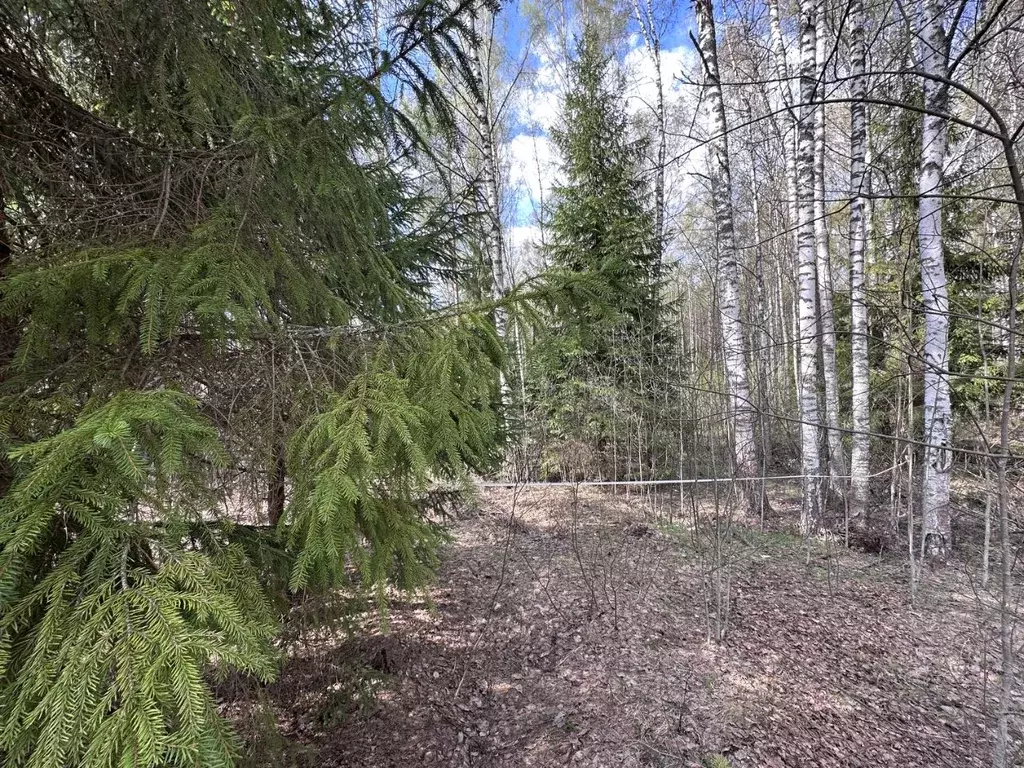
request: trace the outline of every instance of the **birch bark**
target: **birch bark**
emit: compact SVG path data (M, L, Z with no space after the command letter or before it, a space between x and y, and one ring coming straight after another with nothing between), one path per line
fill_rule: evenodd
M826 116L824 101L816 105L814 115L814 218L820 342L821 346L828 472L833 490L842 491L841 476L845 475L842 434L839 430L839 401L836 362L836 345L833 291L827 215L825 180L825 148ZM816 71L819 99L823 99L826 62L825 36L819 7L816 47Z
M500 202L497 159L494 147L494 128L489 97L489 73L485 74L481 61L481 42L482 38L477 10L474 6L470 12L470 38L467 52L473 80L470 97L479 144L481 165L477 181L477 194L479 207L484 216L485 275L489 281L489 292L492 299L499 300L504 297L507 291L506 273L500 216ZM496 314L499 334L504 335L504 313L500 311Z
M740 310L740 286L728 148L727 124L718 67L717 46L712 0L695 0L694 7L704 75L704 91L707 107L708 158L718 251L717 266L718 309L728 390L734 466L737 477L747 479L756 477L758 468L754 423L754 409L751 399L747 366L747 352ZM743 490L749 510L756 513L759 507L758 490L753 483L745 482Z
M870 426L870 385L868 351L868 310L866 300L866 286L867 202L865 194L865 170L867 150L866 78L865 11L864 0L851 0L850 8L851 38L850 55L853 78L851 89L851 109L850 172L851 200L849 230L849 247L851 294L851 352L852 386L851 418L852 424L849 504L851 521L856 529L868 528L868 499L870 488L870 439L868 433Z
M789 216L788 227L795 227L797 220L796 138L797 118L794 109L794 98L792 84L789 74L789 68L786 58L786 47L783 35L778 0L768 0L770 22L772 62L778 84L779 97L785 110L783 118L784 146L784 156L787 190L787 212Z
M797 234L799 361L800 380L798 385L801 426L801 472L803 476L803 494L801 514L801 531L807 536L821 523L818 381L817 355L819 342L817 316L817 273L814 213L815 140L816 48L818 6L814 0L800 0L800 104L797 138Z
M924 440L926 444L922 487L923 555L932 562L942 562L948 557L951 541L950 519L951 415L948 373L948 298L943 249L942 195L943 187L943 167L948 141L947 113L949 100L948 84L931 78L923 78L924 108L930 113L923 115L921 160L919 182L918 238L924 320ZM948 78L948 52L944 21L944 10L941 0L921 0L919 24L920 64L924 72L939 78Z

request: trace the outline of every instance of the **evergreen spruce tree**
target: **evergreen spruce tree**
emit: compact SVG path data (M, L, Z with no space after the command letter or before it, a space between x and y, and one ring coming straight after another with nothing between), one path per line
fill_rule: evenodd
M651 394L638 391L642 377L654 368L664 333L660 326L660 253L649 187L642 171L646 140L632 137L622 95L625 86L597 31L587 24L578 42L576 59L569 64L569 83L559 127L552 134L561 159L561 181L554 189L554 206L550 217L547 278L552 295L552 321L536 352L546 391L541 392L554 436L592 440L603 455L614 430L611 420L627 415Z
M487 313L432 314L429 287L436 274L458 272L463 218L452 200L430 195L402 169L426 156L415 125L447 125L448 106L425 72L435 65L463 67L464 9L427 1L396 15L383 46L370 9L357 0L333 4L280 0L222 4L125 0L96 4L32 0L0 6L0 202L0 263L4 343L0 349L0 436L4 457L0 488L0 763L7 766L230 766L236 747L207 684L209 674L234 669L269 679L277 666L275 590L413 588L428 576L439 534L418 503L432 481L492 465L499 433L495 407L501 348ZM412 93L421 116L413 120L395 104Z

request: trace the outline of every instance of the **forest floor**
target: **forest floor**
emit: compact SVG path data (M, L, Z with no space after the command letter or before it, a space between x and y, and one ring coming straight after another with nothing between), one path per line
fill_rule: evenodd
M386 629L372 608L356 620L360 631L308 638L293 647L280 681L224 705L248 738L252 765L399 768L409 766L702 766L748 768L823 766L987 766L991 747L993 701L998 689L998 651L990 607L986 611L966 567L953 565L928 577L912 605L905 562L899 556L858 554L819 540L808 547L794 535L737 526L727 543L709 533L695 538L692 525L637 497L562 489L523 492L489 490L480 508L460 514L429 600L394 604ZM773 501L776 511L794 502L781 498ZM723 625L723 641L708 640Z

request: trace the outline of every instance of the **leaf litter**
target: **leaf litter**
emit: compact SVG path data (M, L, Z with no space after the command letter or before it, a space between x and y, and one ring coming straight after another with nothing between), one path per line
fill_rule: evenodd
M999 666L990 615L980 610L965 573L953 567L932 576L911 606L904 561L803 542L785 533L766 534L736 526L727 562L728 629L721 643L708 640L715 604L708 591L715 579L692 536L692 526L649 498L592 490L488 490L479 508L464 510L452 524L453 536L428 602L396 601L385 628L370 607L354 629L316 638L290 657L279 680L254 697L250 692L224 705L249 742L249 761L258 764L395 768L409 766L730 766L737 768L881 766L987 766ZM254 727L251 712L256 707L269 716L275 739Z

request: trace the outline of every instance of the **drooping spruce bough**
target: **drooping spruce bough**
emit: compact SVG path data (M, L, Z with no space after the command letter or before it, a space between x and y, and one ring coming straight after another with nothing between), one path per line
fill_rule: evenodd
M437 65L466 67L456 40L467 33L464 6L424 0L382 19L358 0L335 3L275 0L78 3L36 0L0 8L0 268L2 275L0 542L0 762L9 766L230 765L235 747L207 684L212 670L236 669L269 679L277 667L275 591L422 585L440 535L416 502L431 481L489 467L502 434L496 406L502 353L491 317L484 311L433 313L432 281L464 270L460 239L474 228L463 201L436 192L420 127L443 136L451 114L428 74Z

